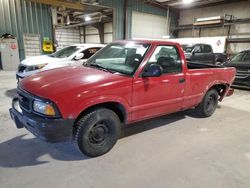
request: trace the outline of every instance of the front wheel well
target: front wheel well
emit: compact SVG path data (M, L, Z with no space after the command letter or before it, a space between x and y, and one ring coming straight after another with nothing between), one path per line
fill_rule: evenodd
M115 112L118 116L121 122L121 123L125 123L127 118L127 114L124 106L121 104L117 102L104 102L106 103L102 103L91 106L81 112L78 116L75 122L78 122L79 119L83 117L83 116L87 114L94 109L99 108L106 108L111 110Z

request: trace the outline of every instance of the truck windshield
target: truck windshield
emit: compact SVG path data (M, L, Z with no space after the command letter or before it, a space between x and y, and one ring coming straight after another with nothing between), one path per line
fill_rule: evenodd
M150 45L151 44L146 44L130 42L131 43L112 43L101 50L95 55L91 57L85 65L88 66L100 69L104 69L109 71L111 72L115 72L128 75L133 75L134 73L137 69L140 64Z
M62 58L66 58L72 55L77 51L81 48L80 47L74 46L71 46L64 48L48 56L51 56L49 57Z

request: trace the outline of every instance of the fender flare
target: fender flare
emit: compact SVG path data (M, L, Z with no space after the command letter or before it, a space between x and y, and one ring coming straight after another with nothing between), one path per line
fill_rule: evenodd
M219 101L222 101L223 99L226 95L230 87L229 88L229 84L226 83L219 80L215 80L215 81L209 83L205 89L202 95L202 100L206 94L209 90L217 85L224 85L225 87L225 91L224 89L223 93L219 93L220 99L219 97Z
M83 112L87 109L97 105L100 104L100 105L105 103L114 102L120 104L124 109L127 116L127 118L129 118L130 110L130 106L128 102L122 98L118 96L108 95L104 95L106 96L96 96L98 97L84 99L84 100L77 104L74 110L71 115L72 116L76 119L76 118L80 116L82 112Z

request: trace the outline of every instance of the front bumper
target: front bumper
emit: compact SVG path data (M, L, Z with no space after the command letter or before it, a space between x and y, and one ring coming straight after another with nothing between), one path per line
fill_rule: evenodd
M63 142L71 140L74 121L73 119L50 119L42 117L39 116L34 114L28 113L19 109L19 111L14 103L17 102L13 98L12 107L9 111L12 119L13 119L15 123L17 128L25 128L33 134L42 140L49 142Z
M20 76L17 72L16 74L16 78L18 83L20 83L20 81L25 77Z

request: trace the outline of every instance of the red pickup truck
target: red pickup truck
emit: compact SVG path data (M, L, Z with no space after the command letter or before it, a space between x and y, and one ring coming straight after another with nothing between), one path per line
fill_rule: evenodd
M68 67L45 71L26 78L22 80L17 90L17 95L13 100L10 113L18 128L25 128L41 139L51 142L65 141L73 139L82 153L93 157L101 155L109 151L114 145L119 137L121 125L136 122L166 114L193 108L203 117L208 117L213 114L219 101L233 92L230 88L236 73L235 68L220 68L216 66L193 63L187 65L184 54L179 44L170 42L150 41L118 41L109 44L90 59L82 67Z

